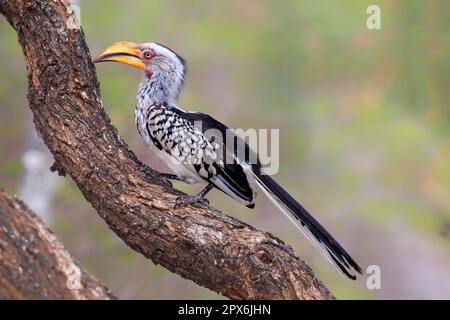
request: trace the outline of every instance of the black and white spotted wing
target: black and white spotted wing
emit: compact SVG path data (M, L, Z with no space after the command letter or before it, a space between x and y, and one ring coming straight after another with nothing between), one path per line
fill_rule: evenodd
M253 209L256 195L250 181L252 175L234 157L233 150L227 150L225 140L220 138L219 135L208 136L207 132L213 132L209 129L216 129L224 138L227 127L208 116L200 113L185 112L179 109L156 105L149 108L146 117L146 130L157 148L166 152L177 159L186 167L196 172L201 178L212 183L219 189L235 199Z

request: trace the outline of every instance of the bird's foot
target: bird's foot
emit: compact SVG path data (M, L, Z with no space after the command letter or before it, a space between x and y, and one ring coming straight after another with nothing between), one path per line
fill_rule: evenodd
M181 207L186 205L198 203L202 203L208 205L209 205L209 201L205 198L202 197L198 195L194 195L196 196L181 196L176 199L176 202L174 206L174 209L177 209Z

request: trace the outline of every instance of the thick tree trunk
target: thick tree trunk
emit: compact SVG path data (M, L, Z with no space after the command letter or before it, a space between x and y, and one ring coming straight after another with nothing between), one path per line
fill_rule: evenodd
M191 206L174 210L175 199L182 193L173 189L154 172L144 174L137 171L141 163L121 139L104 111L100 98L95 70L81 30L69 9L67 1L55 0L0 0L0 11L16 30L25 56L29 80L28 97L37 130L54 157L59 171L70 175L86 198L110 227L128 246L171 271L230 298L251 299L333 299L332 295L314 275L310 268L296 256L291 248L270 234L258 230L208 206Z
M22 201L8 195L0 189L0 299L115 299L111 292L85 271L79 265L66 250L60 241L45 225L40 218L30 211Z

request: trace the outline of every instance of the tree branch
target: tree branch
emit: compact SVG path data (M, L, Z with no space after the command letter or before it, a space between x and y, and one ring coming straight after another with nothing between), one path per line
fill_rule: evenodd
M56 237L34 213L29 210L23 202L6 194L3 190L0 190L0 299L115 299L111 292L85 271L79 265L71 256Z
M55 168L70 175L86 198L110 227L129 247L171 271L230 298L245 299L333 299L332 295L314 275L311 269L293 253L293 249L268 233L263 232L208 206L191 206L174 210L175 199L182 193L175 190L154 172L142 173L137 169L142 165L119 136L102 107L95 70L82 31L72 16L67 1L23 0L0 0L0 11L16 30L24 52L29 81L28 98L36 129L53 155L57 164Z

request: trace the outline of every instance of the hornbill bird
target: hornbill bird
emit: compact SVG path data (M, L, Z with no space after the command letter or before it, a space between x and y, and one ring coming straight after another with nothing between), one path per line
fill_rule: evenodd
M142 70L144 75L138 89L135 113L135 120L138 130L158 159L167 164L174 174L161 174L169 179L176 179L190 184L204 182L208 184L198 195L179 197L176 201L175 209L186 204L204 201L204 196L215 187L251 209L255 204L255 186L258 185L273 203L320 249L322 254L344 274L351 279L356 279L356 273L362 274L362 270L346 251L314 217L286 191L268 175L264 174L264 170L256 155L256 161L249 161L255 154L241 138L231 133L231 139L228 139L231 131L225 125L206 114L186 111L177 106L175 102L182 88L186 71L185 59L166 46L156 43L117 42L95 58L94 62L110 61L123 63ZM216 139L217 132L222 135L222 139Z

